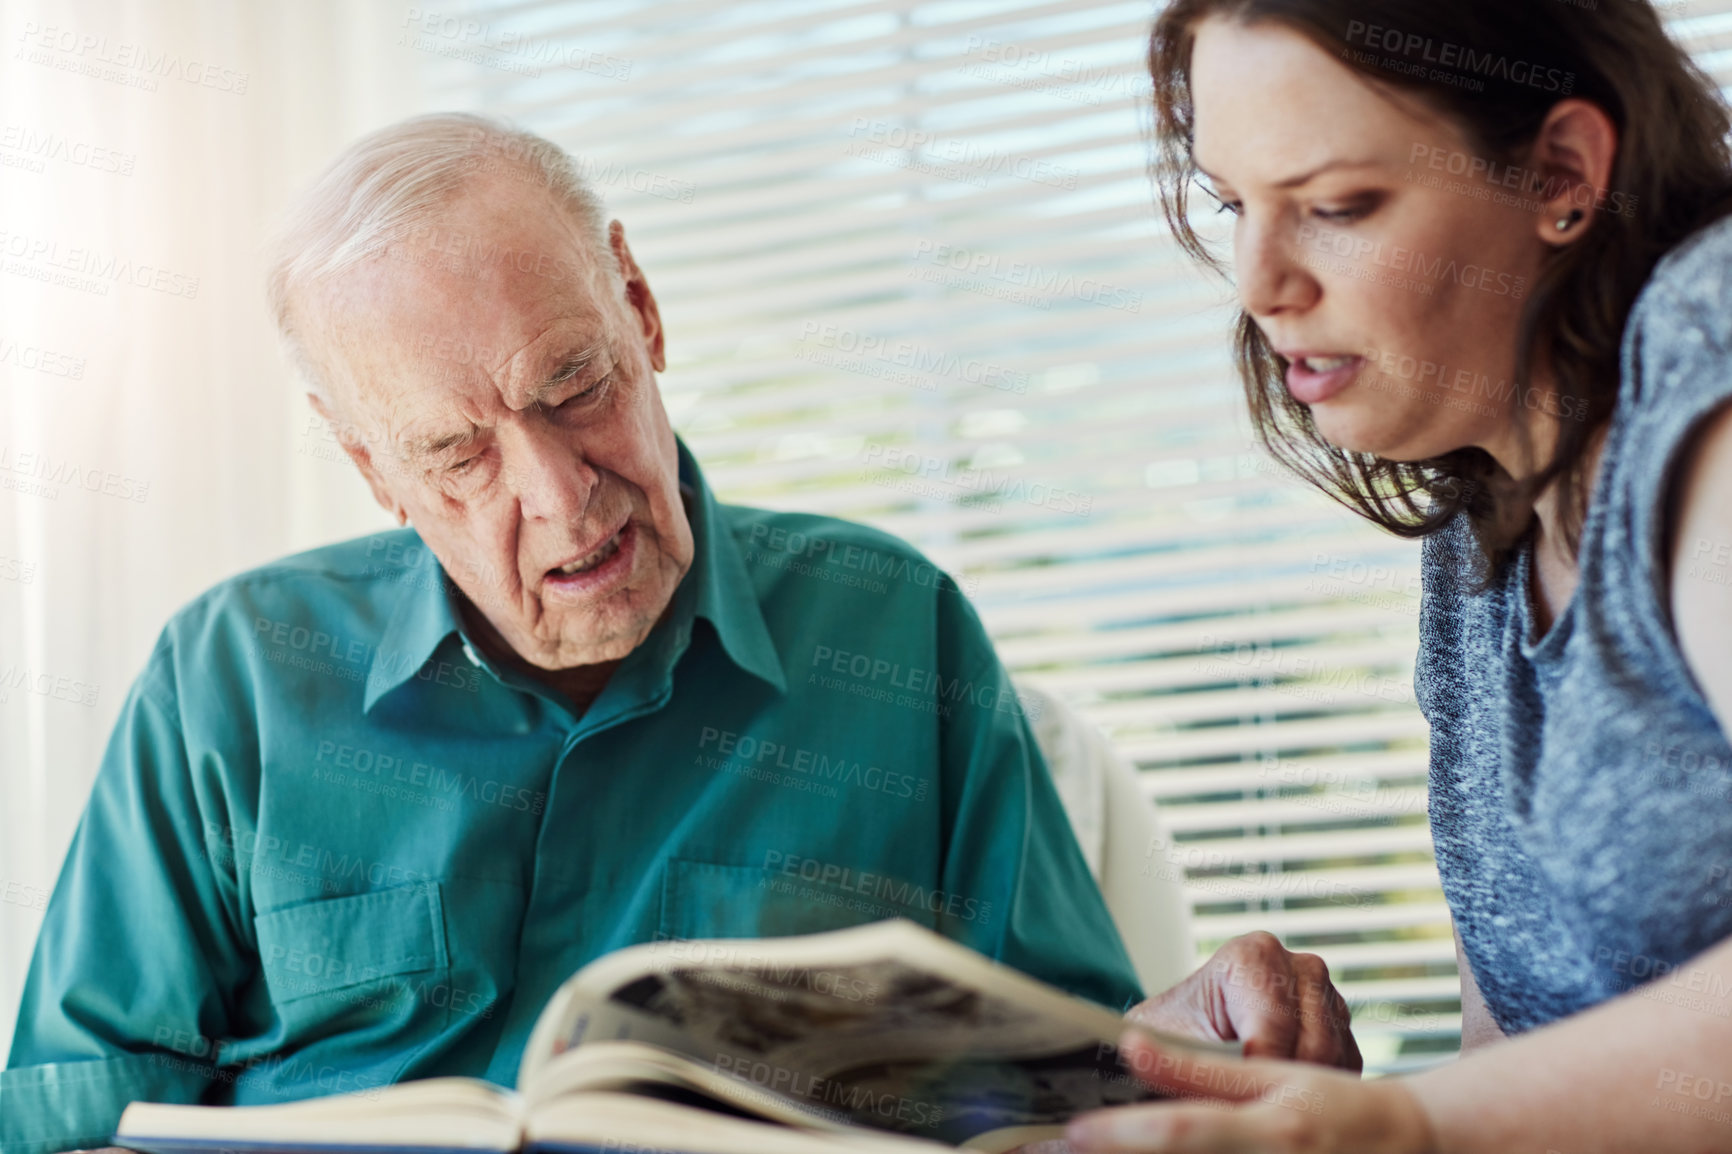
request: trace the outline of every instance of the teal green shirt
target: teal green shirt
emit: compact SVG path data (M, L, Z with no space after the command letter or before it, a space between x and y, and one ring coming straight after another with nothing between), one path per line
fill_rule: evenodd
M173 617L127 699L44 919L0 1092L0 1153L31 1154L105 1143L129 1100L266 1104L450 1073L512 1082L533 1019L561 980L598 955L654 939L790 935L903 916L1076 994L1122 1009L1140 996L1131 966L1075 842L1019 703L973 609L952 582L903 541L836 519L718 505L682 445L682 478L691 489L696 556L668 614L580 717L562 696L489 660L465 635L452 585L413 531L389 532L301 554L223 582Z

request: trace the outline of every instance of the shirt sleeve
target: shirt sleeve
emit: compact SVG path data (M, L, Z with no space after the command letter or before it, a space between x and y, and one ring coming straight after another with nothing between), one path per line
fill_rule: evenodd
M1142 998L1136 975L1097 885L1086 865L1015 690L971 604L948 578L939 587L938 644L944 822L948 837L944 856L945 916L938 923L950 936L999 961L1078 996L1123 1012Z
M1699 433L1732 398L1732 270L1727 267L1732 235L1726 221L1664 262L1637 309L1626 344L1626 375L1634 375L1639 387L1624 393L1616 420L1626 425L1616 461L1608 459L1600 471L1610 475L1606 500L1605 552L1613 581L1627 585L1636 596L1615 607L1631 616L1616 626L1645 642L1651 658L1674 691L1705 701L1677 642L1671 617L1670 577L1680 471ZM1712 578L1722 575L1698 560L1712 555L1713 542L1685 542L1685 566Z
M169 645L164 641L126 699L47 910L26 981L8 1066L0 1075L0 1154L38 1154L108 1144L123 1108L131 1101L196 1102L213 1081L211 1060L217 1040L227 1036L227 995L246 970L226 896L233 899L232 875L205 854L200 792L181 730Z

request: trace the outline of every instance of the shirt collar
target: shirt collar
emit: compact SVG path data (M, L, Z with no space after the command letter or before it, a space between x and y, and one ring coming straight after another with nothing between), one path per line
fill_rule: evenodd
M757 593L736 539L720 513L719 505L689 450L679 442L681 480L691 486L696 495L694 525L694 561L685 581L695 582L698 592L696 615L711 622L731 660L744 671L753 674L783 694L788 690L781 659L766 623Z
M737 544L696 461L682 441L677 441L680 481L692 491L694 559L674 598L674 610L639 647L667 656L671 668L685 645L667 646L662 637L689 637L693 618L708 619L732 663L783 693L788 689L783 668ZM466 652L478 651L461 622L457 591L430 550L421 550L417 571L404 574L405 595L397 599L372 661L365 688L363 710L369 712L380 698L412 679L455 633Z

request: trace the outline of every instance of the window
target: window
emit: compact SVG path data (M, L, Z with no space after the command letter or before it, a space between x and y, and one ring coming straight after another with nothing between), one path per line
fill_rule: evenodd
M514 118L571 149L622 220L663 307L671 362L662 387L675 422L724 499L865 520L918 543L972 594L1010 667L1060 691L1134 759L1175 834L1173 848L1151 847L1150 869L1185 869L1203 951L1255 927L1323 955L1351 1004L1369 1068L1394 1072L1455 1051L1460 1001L1447 911L1436 879L1426 815L1426 727L1410 689L1418 606L1418 546L1386 537L1286 478L1253 446L1228 357L1231 291L1190 267L1159 225L1146 174L1148 5L1109 2L626 2L520 4L474 9L473 52L448 75L452 101ZM1732 4L1678 3L1678 34L1705 48L1732 40Z

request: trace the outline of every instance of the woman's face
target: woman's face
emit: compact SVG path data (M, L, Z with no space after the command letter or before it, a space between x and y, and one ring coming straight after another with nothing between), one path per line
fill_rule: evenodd
M1516 382L1515 344L1521 309L1549 250L1536 234L1537 199L1520 185L1531 173L1488 162L1452 126L1411 99L1392 100L1305 37L1281 25L1210 18L1198 26L1191 68L1195 120L1194 159L1214 191L1234 212L1235 271L1239 301L1283 360L1289 392L1311 409L1321 435L1337 447L1395 460L1420 460L1472 445L1490 448L1507 438L1516 414L1540 406L1532 392Z

